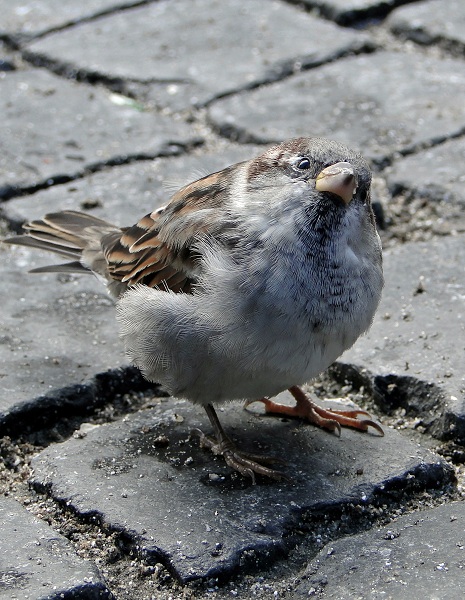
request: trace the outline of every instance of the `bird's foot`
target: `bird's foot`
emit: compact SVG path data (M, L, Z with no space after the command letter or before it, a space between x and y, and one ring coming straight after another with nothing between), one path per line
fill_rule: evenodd
M370 419L358 419L358 415L370 415L365 410L350 410L325 409L319 406L314 402L297 386L292 386L289 390L296 400L296 406L289 406L278 403L268 398L264 398L257 400L248 400L243 407L247 407L254 402L261 402L264 404L266 413L283 415L302 418L320 427L341 435L341 427L349 427L357 429L361 431L368 431L369 426L373 428L382 436L384 436L384 432L380 425Z
M228 466L243 475L251 478L253 485L256 484L256 474L262 475L277 480L291 480L285 473L266 466L268 464L282 463L282 460L270 456L253 454L239 450L231 439L225 434L221 435L221 439L214 439L206 435L199 428L192 431L200 438L200 447L210 449L214 454L223 456Z

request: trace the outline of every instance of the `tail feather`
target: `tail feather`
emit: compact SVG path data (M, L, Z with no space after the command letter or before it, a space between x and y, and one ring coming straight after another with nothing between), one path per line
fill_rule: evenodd
M71 259L72 262L56 265L49 265L31 270L35 273L46 272L84 272L88 273L93 270L106 278L107 274L106 267L101 246L101 240L110 234L121 233L119 229L106 221L88 214L69 210L60 212L47 214L41 219L26 223L23 227L26 233L3 240L5 243L26 246L52 252L66 258ZM101 268L95 268L98 264Z
M85 228L92 227L114 228L114 226L109 222L89 214L71 210L66 210L58 212L46 214L40 221L33 221L30 225L37 223L44 223L54 230L58 230L79 236Z
M42 240L52 244L65 244L73 248L82 250L84 246L83 240L80 238L79 234L69 232L61 229L55 228L41 221L34 221L25 225L24 228L27 234L36 239Z
M37 236L31 234L25 235L16 236L3 240L3 243L17 245L25 246L47 251L51 251L66 258L79 258L81 254L81 249L75 246L71 247L68 245L63 245L60 239L58 239L52 235L43 235Z
M29 273L50 273L54 272L59 273L88 273L92 272L79 261L73 261L73 262L51 265L36 268L29 270Z

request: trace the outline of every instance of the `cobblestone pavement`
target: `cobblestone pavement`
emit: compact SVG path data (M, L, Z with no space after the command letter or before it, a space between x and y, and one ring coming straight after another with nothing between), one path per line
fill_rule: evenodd
M291 420L271 419L233 405L224 408L223 422L240 438L284 455L294 483L262 482L253 487L188 438L192 427L209 428L200 410L148 386L126 362L115 326L112 303L96 279L66 275L27 275L27 269L47 263L49 257L17 248L1 247L0 416L0 598L15 599L287 598L360 599L462 598L465 587L465 510L463 485L465 454L465 5L462 0L300 0L150 0L0 1L0 215L3 235L19 230L23 221L62 208L82 209L125 226L165 202L170 190L201 174L253 156L268 144L298 135L323 135L359 148L373 162L374 204L385 249L386 289L373 329L312 386L314 393L338 403L349 400L368 408L384 425L386 437L344 431L341 438Z

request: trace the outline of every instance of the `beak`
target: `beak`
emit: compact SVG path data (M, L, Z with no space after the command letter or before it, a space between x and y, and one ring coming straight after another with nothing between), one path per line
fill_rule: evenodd
M353 167L349 162L340 162L326 168L317 175L315 186L315 190L322 192L330 192L338 196L343 200L345 204L349 204L355 194L357 187L357 182Z

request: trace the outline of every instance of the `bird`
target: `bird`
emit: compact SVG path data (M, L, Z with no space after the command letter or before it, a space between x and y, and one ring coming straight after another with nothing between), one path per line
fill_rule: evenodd
M365 432L371 427L384 436L383 429L363 411L323 409L301 387L324 371L371 326L383 289L382 249L370 200L371 174L369 165L359 152L326 138L300 137L272 146L256 157L202 177L176 191L164 206L142 217L135 225L121 228L88 213L69 210L51 213L23 225L24 234L3 240L10 243L51 251L69 260L65 263L36 268L32 272L96 273L116 301L116 317L128 357L148 381L160 383L169 394L203 406L213 429L213 437L198 431L201 445L224 457L227 466L256 483L256 475L282 481L288 474L275 468L273 457L247 453L226 433L214 407L228 401L262 402L267 413L298 417L340 435L342 425ZM286 389L295 397L296 406L284 406L272 398Z

